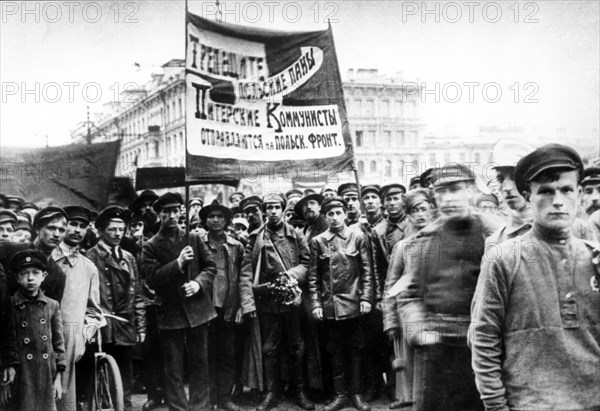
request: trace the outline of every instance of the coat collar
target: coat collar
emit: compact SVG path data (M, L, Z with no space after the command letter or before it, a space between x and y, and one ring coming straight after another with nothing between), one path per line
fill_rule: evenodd
M34 301L30 299L23 295L20 289L14 294L15 299L13 304L18 305L29 303L33 301L41 302L42 303L47 304L49 303L49 299L45 295L41 289L39 291L37 296Z
M350 230L346 225L340 232L334 232L332 231L328 228L323 234L327 241L331 241L335 236L341 237L344 240L348 238Z
M83 256L79 253L79 249L76 247L71 247L67 246L64 242L61 242L58 247L55 248L52 253L52 257L54 261L58 261L64 258L72 268L76 264L78 259Z
M224 244L226 244L230 246L235 246L235 242L236 242L232 237L226 234L225 235L225 240ZM208 236L208 232L207 232L201 236L202 241L209 247L212 249L212 245L209 240Z

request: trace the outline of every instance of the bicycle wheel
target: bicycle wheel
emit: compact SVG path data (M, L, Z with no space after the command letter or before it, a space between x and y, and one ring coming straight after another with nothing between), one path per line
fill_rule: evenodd
M90 390L91 392L88 398L92 411L124 411L124 397L122 381L119 369L117 364L113 357L109 355L98 357L95 372L95 384L93 381Z

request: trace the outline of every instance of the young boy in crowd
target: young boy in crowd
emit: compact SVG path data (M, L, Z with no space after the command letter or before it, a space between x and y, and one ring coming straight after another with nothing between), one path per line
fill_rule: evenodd
M21 410L56 410L56 401L62 398L62 374L66 368L65 355L61 316L58 302L46 296L39 288L47 275L47 257L40 251L31 249L17 252L11 260L12 271L17 274L19 289L12 297L12 313L16 334L20 367L12 391L12 399L9 407Z

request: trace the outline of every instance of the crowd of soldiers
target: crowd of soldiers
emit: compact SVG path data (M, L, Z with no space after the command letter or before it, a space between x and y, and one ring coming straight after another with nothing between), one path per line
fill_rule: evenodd
M497 187L489 194L479 191L474 170L456 163L434 168L411 180L408 188L398 182L382 186L347 183L323 189L247 196L240 192L231 194L229 207L214 201L206 206L199 197L184 201L179 193L143 191L127 209L112 204L98 213L80 206L37 205L15 196L0 196L0 370L0 409L76 410L86 394L99 331L105 351L115 358L122 376L126 409L130 409L134 382L133 351L141 347L144 383L148 396L144 411L166 404L172 410L241 409L235 398L243 391L257 393L258 411L278 408L284 396L303 409L313 410L317 401L328 411L352 407L364 411L379 397L388 396L390 409L437 410L600 410L600 168L585 168L578 153L563 145L546 145L513 161L495 165Z

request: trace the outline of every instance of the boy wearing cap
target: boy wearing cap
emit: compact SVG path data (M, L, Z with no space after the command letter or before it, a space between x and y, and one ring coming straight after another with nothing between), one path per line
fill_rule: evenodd
M216 263L209 259L207 250L199 236L191 232L188 238L177 226L183 200L179 194L170 192L162 195L154 204L154 209L159 216L161 227L158 233L143 245L143 269L147 280L156 293L156 316L160 337L162 356L165 366L165 383L166 397L170 410L204 410L209 408L209 383L207 349L208 322L217 316L211 299L213 281L216 274ZM189 400L184 389L184 374L186 357L189 364L190 379Z
M484 254L484 241L497 227L496 220L474 212L469 204L475 193L475 176L473 171L459 164L452 164L432 171L431 178L436 203L441 214L440 218L397 246L395 261L403 264L394 270L404 272L399 281L397 302L401 318L403 338L415 349L413 399L417 410L483 410L472 376L470 351L467 345L466 335L470 320L470 306L479 273L481 260Z
M583 179L581 184L582 186L582 192L581 207L585 213L581 213L584 219L592 215L595 211L600 210L600 167L590 167L585 169Z
M216 263L217 273L213 281L212 300L218 316L212 321L208 337L210 390L211 402L228 411L234 411L239 408L232 402L231 393L233 388L235 373L235 365L236 325L241 323L242 319L239 292L239 280L244 251L242 244L225 234L225 227L231 224L232 213L230 209L219 204L217 200L201 210L199 215L208 232L202 236L202 240L208 253L208 257Z
M82 357L86 348L86 334L84 330L86 326L97 326L104 323L100 307L99 275L95 264L80 253L79 247L84 238L92 214L88 209L78 206L68 206L64 208L68 216L66 232L62 242L52 251L52 257L65 273L66 277L65 291L61 303L61 308L65 346L65 358L67 366L63 375L63 398L58 404L59 410L73 410L76 406L76 378L75 365Z
M104 350L115 358L120 369L122 378L126 409L132 409L131 399L133 384L132 351L137 342L144 343L146 328L144 300L141 295L140 284L137 266L134 256L120 247L121 240L123 239L127 222L127 212L121 207L114 205L103 209L96 219L95 224L100 236L99 242L87 252L88 258L96 265L99 275L100 305L102 312L123 318L128 322L122 322L110 317L107 318L107 325L101 329Z
M279 193L269 193L263 199L263 208L267 217L267 223L250 234L243 263L240 284L240 291L242 311L246 317L251 318L258 316L262 338L262 355L267 385L267 394L257 410L264 411L276 407L282 392L282 383L280 373L280 356L284 354L284 345L281 340L285 337L288 360L288 379L296 404L305 409L314 409L314 404L305 396L302 370L302 361L304 350L304 343L300 330L300 308L293 305L280 305L269 290L269 284L275 282L281 276L286 276L291 279L295 279L301 288L305 282L309 257L307 244L303 237L297 234L293 227L283 222L283 215L286 204L286 197Z
M20 367L13 386L11 387L13 404L20 410L57 410L56 401L62 398L62 385L61 378L66 366L62 324L59 303L45 295L40 287L47 275L47 258L40 250L25 250L16 253L11 260L11 269L17 276L19 288L12 298L12 315L17 337Z
M351 226L358 223L360 215L360 204L359 200L358 189L356 183L344 183L339 186L337 192L338 196L342 197L347 204L347 218L345 222L347 226Z
M15 226L17 222L17 215L13 211L6 209L0 209L0 242L5 241L13 241L13 237L15 230Z
M247 221L249 225L248 229L248 233L251 233L261 227L263 224L262 201L260 197L256 196L250 196L242 199L239 205L240 208L244 214Z
M328 339L327 348L331 355L334 381L335 399L325 407L325 411L333 411L348 407L350 398L355 407L362 411L367 411L371 409L361 396L361 384L363 361L364 337L358 317L369 313L374 302L374 295L369 246L366 235L360 230L349 229L345 223L347 204L341 197L336 196L324 200L323 207L329 227L327 231L315 237L310 244L310 257L308 283L310 304L314 318L319 321L325 321L325 327L328 331Z
M477 386L487 410L504 411L529 408L544 410L593 410L600 409L600 294L600 269L598 243L576 239L572 229L580 199L583 168L579 155L569 147L553 144L539 148L520 160L515 169L516 188L530 202L533 216L533 228L526 233L499 245L493 254L488 252L482 262L481 274L473 300L470 342L473 354L473 364Z

